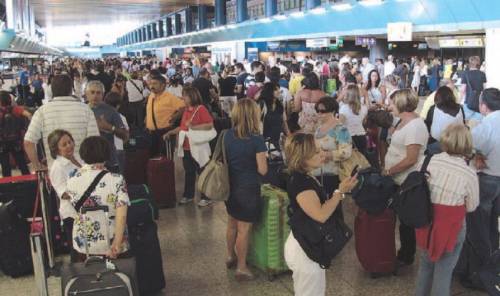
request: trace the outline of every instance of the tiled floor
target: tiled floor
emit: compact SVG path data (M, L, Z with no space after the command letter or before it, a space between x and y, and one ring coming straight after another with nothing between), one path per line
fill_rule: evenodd
M225 267L225 225L227 218L224 205L219 203L207 208L198 208L194 203L172 209L161 210L159 224L159 234L167 284L165 290L157 296L163 295L176 296L184 295L197 296L218 296L229 295L233 296L267 295L272 296L293 295L293 283L289 274L284 274L272 282L268 281L267 277L257 271L258 277L255 281L246 283L238 283L234 280L232 271L227 271ZM374 295L395 296L412 295L414 290L417 265L400 270L398 276L372 280L362 269L356 257L353 239L333 263L331 267L327 272L327 295L350 296L370 296ZM37 295L34 284L33 277L26 277L15 279L0 275L0 296L9 295ZM461 288L459 284L453 282L453 295L473 296L486 295ZM60 295L60 280L55 277L50 277L48 281L51 296ZM182 193L183 178L182 169L178 166L182 161L176 161L178 198ZM348 200L344 206L348 223L352 226L354 216L353 203Z

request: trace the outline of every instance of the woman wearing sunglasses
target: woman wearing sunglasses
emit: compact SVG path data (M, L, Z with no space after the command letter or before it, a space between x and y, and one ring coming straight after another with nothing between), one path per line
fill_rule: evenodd
M325 152L325 160L322 166L313 171L313 175L319 180L328 196L330 196L338 187L340 182L339 177L339 162L350 157L352 150L352 141L351 136L346 126L344 126L338 118L339 105L333 97L324 96L316 103L315 108L318 118L319 126L316 130L315 134L315 138L321 150ZM341 206L338 206L339 212L342 213Z

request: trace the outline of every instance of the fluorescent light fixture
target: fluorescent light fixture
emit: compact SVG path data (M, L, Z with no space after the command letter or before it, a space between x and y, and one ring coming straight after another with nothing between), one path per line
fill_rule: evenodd
M273 17L277 20L283 20L287 19L287 16L285 15L277 15Z
M359 3L364 6L374 6L383 4L383 0L362 0L364 1L360 1Z
M290 14L291 17L298 18L303 17L305 15L304 12L300 11L296 12L294 12Z
M233 29L237 28L237 25L235 24L231 24L226 27L229 29Z
M272 22L272 19L270 18L263 18L259 20L261 23L268 23Z
M339 4L335 4L331 6L332 8L333 9L339 11L346 11L351 9L354 7L349 3L343 3Z
M312 9L310 12L314 14L317 14L318 15L326 13L326 9L324 7L320 7L318 8Z

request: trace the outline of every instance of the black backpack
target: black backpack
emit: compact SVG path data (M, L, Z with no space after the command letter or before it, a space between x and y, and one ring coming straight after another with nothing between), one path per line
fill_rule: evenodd
M427 155L421 168L420 171L415 171L409 174L401 186L398 192L394 196L393 203L393 207L397 214L401 222L408 226L416 228L424 227L432 223L433 211L429 186L427 179L429 173L427 170L428 165L433 155Z
M364 210L370 214L378 214L383 212L388 207L391 198L397 190L397 186L391 177L387 176L382 176L380 170L372 167L358 171L358 183L352 191L352 196L357 206Z
M12 107L2 107L0 110L0 141L5 142L11 142L20 141L22 138L22 132L24 128L24 123L23 119L19 117L14 115L13 112Z

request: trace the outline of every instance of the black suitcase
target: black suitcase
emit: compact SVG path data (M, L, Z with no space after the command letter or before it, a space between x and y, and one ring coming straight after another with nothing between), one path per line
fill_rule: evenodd
M18 209L16 207L15 201L11 201L4 203L0 203L0 267L3 273L12 277L17 277L33 273L33 268L31 256L31 252L29 238L30 229L29 224L19 213Z
M140 294L143 296L152 294L161 291L165 286L165 281L163 267L163 263L160 246L157 234L157 226L155 222L133 226L129 226L129 241L131 249L131 253L136 259L136 263L137 277Z
M140 186L134 186L128 190L131 200L131 205L128 210L127 220L130 248L131 253L136 259L136 266L140 295L145 296L162 290L165 286L165 281L163 269L163 263L159 241L157 233L157 225L155 221L158 217L157 208L154 204L154 200L150 196L149 191L143 191L148 187Z
M63 296L78 295L93 296L91 295L106 296L131 296L138 295L137 284L136 265L135 258L127 258L108 260L98 256L90 256L87 253L87 258L85 262L81 263L72 263L68 265L64 265L61 270L61 284ZM81 214L84 215L89 211L103 211L106 215L106 219L110 219L107 216L108 209L105 205L89 209L82 208ZM110 238L105 238L108 243ZM104 233L110 233L107 229Z

